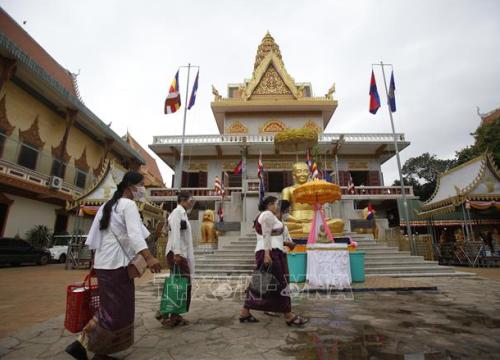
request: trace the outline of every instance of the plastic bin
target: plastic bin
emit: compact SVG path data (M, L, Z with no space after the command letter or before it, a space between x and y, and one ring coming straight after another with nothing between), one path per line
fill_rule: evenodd
M350 263L350 267L352 279L353 282L364 282L365 280L365 263L364 259L366 253L357 251L358 252L349 252Z
M287 254L287 259L290 278L290 282L298 283L305 282L306 278L307 264L307 255L304 251L303 253L292 252Z

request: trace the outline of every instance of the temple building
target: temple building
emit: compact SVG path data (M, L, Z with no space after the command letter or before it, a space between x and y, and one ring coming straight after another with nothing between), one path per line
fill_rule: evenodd
M224 171L228 174L224 204L224 222L242 223L242 233L248 230L257 213L258 193L257 162L261 153L265 172L266 193L280 197L282 189L293 184L292 167L296 161L306 161L306 154L291 154L281 153L274 143L274 136L282 130L304 128L314 129L319 135L317 149L321 165L342 188L343 198L341 202L327 207L328 217L343 218L346 225L346 231L350 231L350 220L362 218L363 210L370 200L377 213L377 220L382 231L390 226L400 226L396 200L401 197L401 187L385 186L381 166L395 155L394 136L390 133L326 133L325 129L331 121L339 103L335 96L335 84L318 96L314 95L311 82L297 82L286 70L280 49L272 36L268 32L258 47L251 78L240 83L227 85L227 96L223 97L213 86L214 97L211 108L219 133L202 135L186 135L184 152L185 156L183 169L179 169L181 136L155 136L150 147L175 173L175 177L181 177L182 188L195 194L198 209L219 209L221 197L213 190L216 177L224 178ZM175 189L150 188L151 202L165 202L173 208L175 200ZM410 145L401 132L397 137L397 144L400 151ZM241 159L246 166L242 173L234 175L233 170ZM412 187L406 187L405 191L409 198L414 198ZM355 186L353 191L348 192L348 182L351 177ZM202 216L193 210L193 221Z
M80 198L96 185L104 176L110 160L124 169L137 169L147 162L130 138L126 141L119 136L90 110L85 105L80 98L75 76L63 67L2 9L0 9L0 236L9 237L17 236L24 237L27 231L37 225L45 225L56 233L72 232L76 216L66 210L66 204ZM151 184L162 186L161 177Z

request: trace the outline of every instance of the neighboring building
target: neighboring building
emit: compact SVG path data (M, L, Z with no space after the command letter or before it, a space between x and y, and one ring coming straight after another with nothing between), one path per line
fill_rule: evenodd
M495 121L499 119L500 119L500 108L495 109L487 113L483 114L479 112L479 107L478 109L478 115L480 116L481 120L481 125L486 124L491 124Z
M145 165L141 165L140 168L141 173L145 176L145 187L149 188L154 187L164 187L165 185L161 174L156 161L131 135L127 132L124 138L126 142L142 156L145 160Z
M266 179L266 193L280 195L281 189L292 184L291 170L293 162L305 160L305 154L281 154L274 144L274 134L289 128L314 128L319 134L318 150L322 160L321 165L336 177L343 190L342 206L337 205L328 207L329 216L347 219L361 219L361 210L370 200L377 211L378 218L385 218L388 212L397 212L396 200L402 196L400 187L385 186L380 166L395 155L394 138L391 133L355 133L345 134L324 132L338 105L337 100L333 99L334 85L324 96L313 96L311 83L297 83L286 71L279 47L268 32L258 47L252 78L241 83L228 85L228 96L224 99L214 87L213 91L215 98L211 106L220 135L190 135L186 136L184 169L179 169L181 136L155 136L150 148L175 171L175 176L182 176L182 187L193 191L200 209L217 207L219 198L214 191L214 180L226 170L229 174L224 220L250 224L257 212L258 192L257 167L258 156L262 153ZM166 202L172 206L175 199L175 189L151 189L151 201ZM247 178L231 174L240 159L246 160ZM397 134L398 147L401 151L409 145L403 134ZM350 175L357 189L354 195L346 194ZM405 191L410 198L414 197L412 187L406 187ZM399 226L399 219L395 219L395 226ZM382 227L387 227L387 221L383 221Z
M79 197L91 186L104 169L105 159L112 159L126 168L137 168L144 163L144 158L89 110L80 99L75 77L52 58L31 36L4 11L0 8L0 236L24 236L27 230L42 223L58 233L73 230L74 219L64 209L67 202Z

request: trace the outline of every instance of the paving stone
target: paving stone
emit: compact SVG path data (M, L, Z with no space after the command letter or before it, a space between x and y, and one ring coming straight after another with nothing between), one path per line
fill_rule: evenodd
M143 347L148 348L152 348L156 346L160 340L160 336L151 335L147 335L142 337L139 341L135 342L134 346L139 348Z
M20 341L16 338L10 336L0 339L0 348L9 349L14 347L20 343Z

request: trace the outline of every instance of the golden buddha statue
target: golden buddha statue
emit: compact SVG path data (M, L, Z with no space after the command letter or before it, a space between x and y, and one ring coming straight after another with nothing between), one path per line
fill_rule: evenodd
M294 183L292 186L284 188L282 192L282 199L289 201L291 210L288 218L285 222L288 228L291 237L296 239L301 238L306 238L309 234L311 228L311 224L314 213L312 206L308 204L296 203L293 194L294 190L299 186L307 182L309 177L309 169L306 163L302 162L296 162L292 168L292 172ZM334 235L339 235L343 234L344 228L344 221L341 219L327 219L328 226Z

